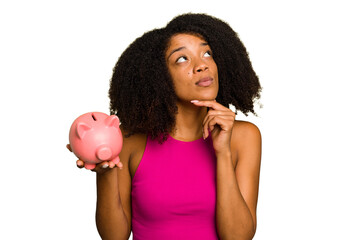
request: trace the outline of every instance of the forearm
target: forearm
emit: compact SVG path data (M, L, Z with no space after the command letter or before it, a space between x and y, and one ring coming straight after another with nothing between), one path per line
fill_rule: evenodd
M230 153L217 156L217 192L216 215L217 228L219 236L222 240L226 239L252 239L255 233L255 225L250 211L240 191L238 186L234 169L231 158L231 154Z
M129 226L122 206L118 188L117 170L116 168L108 171L107 173L97 174L97 195L96 218L96 223L98 231L102 239L108 240L109 239L115 239L117 240L128 239L130 234L129 230Z

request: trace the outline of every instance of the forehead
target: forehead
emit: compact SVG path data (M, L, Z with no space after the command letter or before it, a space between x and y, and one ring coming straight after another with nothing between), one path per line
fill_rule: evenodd
M207 43L203 37L199 34L193 33L179 33L174 35L170 38L168 46L168 50L179 47L179 46L183 46L187 44L200 43L198 44Z

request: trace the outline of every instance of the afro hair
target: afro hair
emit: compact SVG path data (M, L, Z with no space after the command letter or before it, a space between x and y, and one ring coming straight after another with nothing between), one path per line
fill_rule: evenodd
M110 105L110 113L118 116L121 122L122 129L126 131L126 136L138 133L149 134L153 139L158 137L160 142L164 141L175 125L175 116L177 112L175 91L174 86L166 65L165 52L173 35L180 33L189 33L201 35L213 51L213 57L218 69L219 89L216 101L225 106L231 104L246 115L250 112L254 114L254 101L260 97L261 88L258 77L253 69L246 49L236 33L228 24L221 20L205 14L194 14L190 13L175 17L165 28L151 30L135 40L122 54L114 67L109 89Z

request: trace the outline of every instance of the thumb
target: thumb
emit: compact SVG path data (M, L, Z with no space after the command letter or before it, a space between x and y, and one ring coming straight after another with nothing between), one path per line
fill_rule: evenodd
M66 147L71 153L72 151L72 149L69 143L68 145L67 143Z
M79 160L76 161L76 164L78 168L83 168L84 166L84 162L83 161L79 159Z

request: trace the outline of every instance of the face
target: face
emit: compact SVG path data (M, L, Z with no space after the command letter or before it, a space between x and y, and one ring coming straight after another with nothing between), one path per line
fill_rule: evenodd
M203 39L201 37L189 34L176 34L170 39L169 46L165 54L167 65L175 87L175 91L179 101L184 101L189 102L192 100L214 100L217 95L219 86L218 81L218 75L217 66L212 56L212 52L207 42Z

